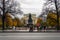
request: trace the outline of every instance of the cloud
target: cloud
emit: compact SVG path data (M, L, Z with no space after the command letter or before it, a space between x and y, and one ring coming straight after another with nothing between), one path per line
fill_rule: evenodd
M41 14L42 9L45 1L43 0L16 0L22 5L20 6L22 11L27 14L27 13L31 13L29 12L34 13L38 16L37 13L40 14Z

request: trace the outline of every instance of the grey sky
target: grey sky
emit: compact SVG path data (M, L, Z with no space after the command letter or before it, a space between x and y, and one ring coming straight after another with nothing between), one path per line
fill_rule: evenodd
M20 4L21 9L25 14L29 13L36 14L38 16L40 14L41 14L42 9L45 2L44 0L17 0Z

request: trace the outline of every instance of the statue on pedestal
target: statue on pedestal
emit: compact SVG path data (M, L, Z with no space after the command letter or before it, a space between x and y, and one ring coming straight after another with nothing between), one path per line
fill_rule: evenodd
M31 17L31 12L29 15L28 23L29 29L30 27L29 32L33 32L33 21Z

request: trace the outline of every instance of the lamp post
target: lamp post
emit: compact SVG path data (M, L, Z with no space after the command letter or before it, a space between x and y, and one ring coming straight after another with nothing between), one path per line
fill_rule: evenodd
M59 23L59 16L57 4L57 0L54 0L55 2L56 11L57 15L57 28L56 26L57 30L60 30Z
M4 25L5 13L5 0L3 0L3 8L2 12L3 10L2 22L3 23L2 26L2 31L4 31Z

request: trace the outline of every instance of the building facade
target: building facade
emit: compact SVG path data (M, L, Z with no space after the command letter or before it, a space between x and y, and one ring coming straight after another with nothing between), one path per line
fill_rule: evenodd
M24 14L24 17L23 18L25 22L25 25L29 24L28 23L29 14ZM33 25L35 25L37 20L36 15L37 14L31 14L33 22Z

